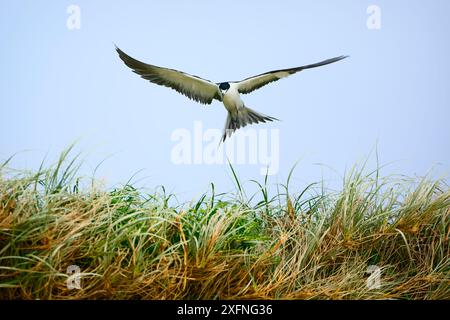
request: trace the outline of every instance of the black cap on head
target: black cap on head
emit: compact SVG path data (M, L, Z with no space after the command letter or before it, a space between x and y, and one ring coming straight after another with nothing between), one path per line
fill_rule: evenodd
M230 84L227 82L222 82L224 83L220 83L219 88L222 90L228 90L230 88Z

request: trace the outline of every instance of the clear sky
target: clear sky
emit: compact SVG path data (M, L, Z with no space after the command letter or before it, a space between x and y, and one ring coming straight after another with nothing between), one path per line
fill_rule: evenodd
M90 174L99 162L108 157L96 174L110 186L126 181L139 170L140 185L151 187L163 184L183 200L188 200L207 190L212 181L220 192L233 189L227 164L174 164L171 154L176 143L171 139L175 130L185 129L193 133L195 121L200 121L204 129L223 129L227 112L218 101L209 106L200 105L169 89L153 85L134 74L119 60L114 49L114 43L133 57L154 64L182 70L214 81L237 80L266 71L312 63L339 55L350 55L350 58L332 65L303 72L269 85L243 97L247 106L283 121L249 127L257 130L276 129L279 135L279 169L269 182L284 182L293 164L301 159L294 176L294 184L300 187L323 178L331 184L356 162L364 160L377 144L380 163L393 163L383 172L424 176L433 166L437 175L448 175L450 167L450 44L448 40L450 28L450 0L418 1L347 0L343 1L152 1L24 1L0 0L1 71L0 76L0 160L20 151L11 165L17 168L36 168L44 157L54 161L62 149L79 138L77 149L85 152L86 160L83 173ZM243 180L253 179L262 180L259 164L236 165L237 172ZM80 9L80 28L70 29L66 24L75 11L67 10L71 4ZM375 4L380 10L379 29L369 29L366 21L373 22L379 16L367 8Z

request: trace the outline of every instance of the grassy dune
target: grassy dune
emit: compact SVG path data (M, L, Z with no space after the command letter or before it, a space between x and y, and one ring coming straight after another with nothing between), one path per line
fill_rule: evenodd
M162 188L151 194L138 190L130 184L110 191L81 185L77 175L77 158L68 158L69 150L62 154L58 163L33 173L17 172L8 168L7 162L0 166L0 299L450 299L449 235L450 231L450 191L444 181L432 181L428 179L384 178L363 169L355 169L345 177L341 192L327 192L311 186L305 190L292 190L285 185L278 186L279 193L272 199L265 181L259 183L260 192L247 197L236 177L236 194L214 194L214 186L196 202L175 206ZM78 266L81 272L80 289L70 289L66 286L77 282L66 271L71 264ZM380 286L375 285L368 272L369 265L380 269Z

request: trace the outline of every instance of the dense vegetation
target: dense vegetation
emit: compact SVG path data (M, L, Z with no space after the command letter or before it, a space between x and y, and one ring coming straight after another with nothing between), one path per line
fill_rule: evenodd
M450 299L449 235L450 231L450 191L444 181L432 181L428 179L380 178L377 171L366 173L364 168L354 169L345 178L340 192L329 192L313 185L301 191L288 189L289 182L277 187L278 194L271 198L267 181L258 182L260 192L248 198L231 166L237 185L235 194L215 194L214 187L193 203L174 205L162 187L151 193L139 190L129 184L113 190L104 190L81 183L77 176L77 158L68 159L69 149L63 153L56 164L33 173L18 172L10 169L7 162L0 166L0 298L7 299ZM67 285L77 283L67 272L67 267L77 265L81 273L80 289L70 289ZM380 286L368 286L370 268L379 268Z

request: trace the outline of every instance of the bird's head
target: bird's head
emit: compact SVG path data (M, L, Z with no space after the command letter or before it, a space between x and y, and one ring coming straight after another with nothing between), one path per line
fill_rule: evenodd
M225 94L230 87L230 84L228 82L224 82L219 84L219 89L221 90L222 94Z

